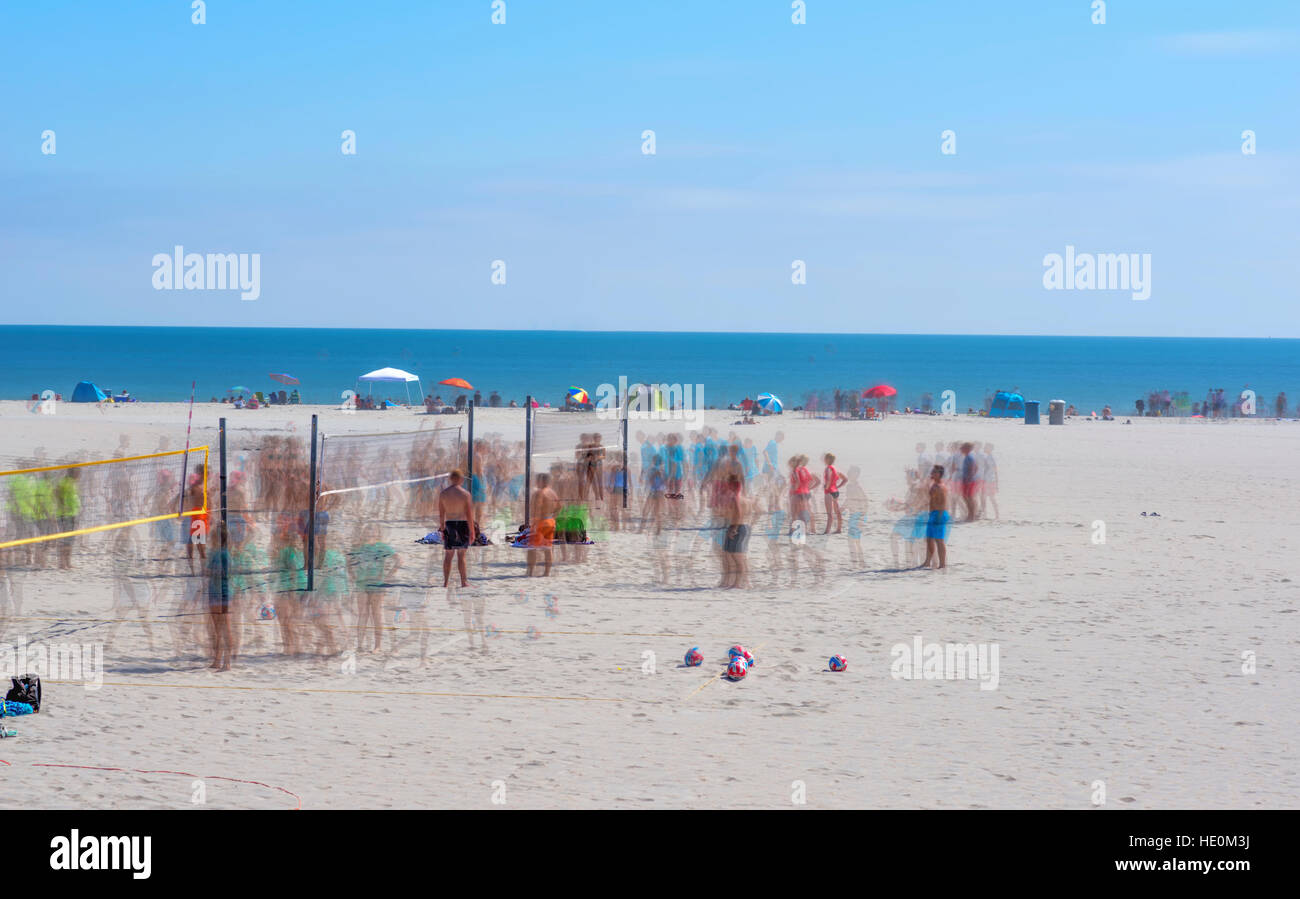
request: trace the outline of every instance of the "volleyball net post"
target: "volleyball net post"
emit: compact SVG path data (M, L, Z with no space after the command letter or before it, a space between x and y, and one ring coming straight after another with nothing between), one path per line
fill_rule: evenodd
M475 413L475 403L470 399L467 403L468 415L467 427L468 431L467 442L467 471L470 490L473 490L474 464L474 435Z
M226 450L227 442L226 418L219 418L219 492L221 535L220 543L221 587L222 606L226 609L229 598L229 560L227 506L227 455Z
M531 491L532 423L532 408L533 404L531 395L527 395L525 399L524 411L525 415L525 462L524 485L524 524L529 525L531 521L530 513Z
M318 416L314 413L311 417L311 438L309 481L309 500L306 563L307 571L307 581L306 590L310 592L314 591L314 568L317 503L320 485L318 478Z

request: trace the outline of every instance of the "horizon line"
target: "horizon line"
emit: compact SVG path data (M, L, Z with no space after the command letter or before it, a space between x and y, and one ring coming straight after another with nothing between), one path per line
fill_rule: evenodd
M877 337L913 336L924 337L1000 337L1093 339L1161 340L1300 340L1300 337L1274 336L1257 336L1221 334L1211 336L1108 334L1067 334L1010 332L992 333L897 331L893 332L873 332L843 331L839 332L699 330L566 329L540 328L430 328L418 327L384 328L341 326L277 325L123 324L0 323L0 328L93 328L116 329L149 328L165 329L330 331L369 332L399 332L422 331L442 333L514 333L575 334L710 335L742 336L746 335L828 337L866 336Z

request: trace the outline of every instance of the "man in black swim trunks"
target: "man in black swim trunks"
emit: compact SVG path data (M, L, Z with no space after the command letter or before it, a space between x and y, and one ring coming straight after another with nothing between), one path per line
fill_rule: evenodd
M448 585L453 554L456 559L462 587L468 587L465 550L478 535L471 494L461 484L464 475L458 468L448 474L448 486L441 491L438 502L439 515L442 522L441 530L445 552L443 565L444 577L444 588Z
M727 475L725 483L726 496L722 503L722 510L725 517L725 530L722 556L723 576L719 586L723 588L748 588L752 586L749 575L747 551L753 514L754 504L743 492L743 475L734 472Z

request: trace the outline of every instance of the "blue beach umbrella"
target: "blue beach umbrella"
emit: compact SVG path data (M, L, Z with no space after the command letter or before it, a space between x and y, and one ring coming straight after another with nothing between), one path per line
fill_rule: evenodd
M762 393L756 398L755 405L762 409L765 414L774 414L783 411L783 405L780 399L771 393Z

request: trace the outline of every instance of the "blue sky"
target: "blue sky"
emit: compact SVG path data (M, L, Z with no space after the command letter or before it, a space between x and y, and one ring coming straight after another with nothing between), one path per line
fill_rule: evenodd
M207 25L193 25L188 1L115 4L54 2L0 11L0 322L13 323L828 331L1300 337L1300 2L1108 2L1105 25L1093 25L1090 0L889 3L807 0L807 25L792 25L790 0L611 2L506 0L507 24L491 25L491 2L207 3ZM250 303L231 292L154 291L151 258L179 244L192 252L259 252L262 296ZM1069 245L1087 253L1151 253L1152 298L1136 303L1127 292L1045 291L1042 258ZM1257 133L1258 154L1242 155L1241 132ZM794 259L807 263L807 285L790 283ZM356 156L340 153L344 129L357 133ZM641 154L642 130L656 131L656 155ZM940 154L943 130L956 132L957 154ZM491 263L505 260L507 284L491 284ZM44 130L56 132L57 154L40 153Z

